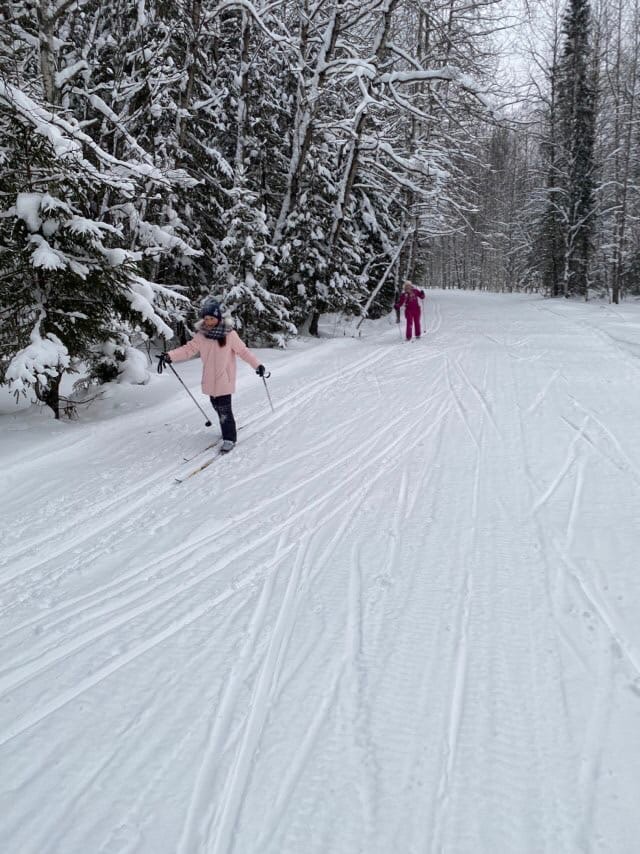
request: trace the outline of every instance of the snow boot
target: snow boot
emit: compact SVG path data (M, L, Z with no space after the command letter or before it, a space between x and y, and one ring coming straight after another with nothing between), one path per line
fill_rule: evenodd
M223 453L227 453L233 449L235 445L235 442L228 440L224 440L221 447L220 452Z

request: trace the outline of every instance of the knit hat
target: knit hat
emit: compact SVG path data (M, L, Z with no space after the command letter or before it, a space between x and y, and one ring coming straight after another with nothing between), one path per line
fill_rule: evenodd
M221 323L222 319L222 313L220 305L217 301L212 298L207 298L203 303L200 312L200 317L211 316L216 317Z

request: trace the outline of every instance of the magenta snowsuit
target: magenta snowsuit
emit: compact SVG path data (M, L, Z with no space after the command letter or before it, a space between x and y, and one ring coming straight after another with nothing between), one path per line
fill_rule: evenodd
M415 331L415 336L420 338L421 332L421 310L419 300L425 297L424 291L420 289L413 287L410 292L403 292L395 305L395 309L400 309L404 304L405 308L406 330L406 339L411 341L412 335L412 327Z

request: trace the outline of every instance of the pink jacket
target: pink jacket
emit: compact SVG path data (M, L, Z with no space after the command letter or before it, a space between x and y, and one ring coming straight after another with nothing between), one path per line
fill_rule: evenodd
M168 352L172 362L178 362L190 359L199 354L203 363L202 384L202 390L204 394L215 397L234 393L236 381L236 355L241 358L255 369L259 366L260 362L242 341L236 332L232 330L227 334L225 347L221 347L216 339L209 339L199 331L188 343Z
M418 301L420 299L424 299L425 294L423 290L414 287L409 294L403 292L397 301L394 307L399 310L405 304L405 313L412 315L420 315L420 305Z

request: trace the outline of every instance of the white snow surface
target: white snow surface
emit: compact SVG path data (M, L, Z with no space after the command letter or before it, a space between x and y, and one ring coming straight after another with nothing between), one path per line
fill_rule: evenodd
M170 371L144 386L115 386L76 422L55 423L44 410L13 411L0 417L1 514L0 609L0 851L9 854L505 854L584 852L636 853L640 834L640 305L579 304L532 297L428 291L423 340L405 343L390 318L364 323L362 338L349 337L340 322L326 322L320 341L299 340L286 351L257 351L268 368L275 413L269 409L262 382L241 362L234 408L241 429L236 450L180 486L173 482L183 456L194 454L214 436ZM199 400L199 362L176 366Z

